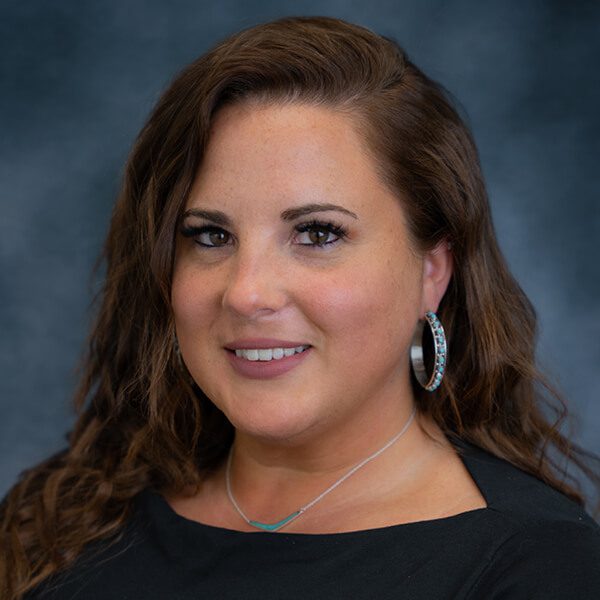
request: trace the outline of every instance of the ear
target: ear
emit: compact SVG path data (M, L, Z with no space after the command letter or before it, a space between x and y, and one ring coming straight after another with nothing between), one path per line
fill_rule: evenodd
M422 302L420 316L423 317L427 311L437 312L440 303L446 291L453 272L453 260L450 243L445 238L433 249L425 253L423 260L423 275Z

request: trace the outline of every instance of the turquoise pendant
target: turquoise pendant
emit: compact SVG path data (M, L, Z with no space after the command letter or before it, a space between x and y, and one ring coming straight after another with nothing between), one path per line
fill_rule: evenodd
M249 524L257 528L267 531L275 531L280 528L287 523L292 519L298 515L302 512L298 510L276 523L270 524L258 522L250 519Z

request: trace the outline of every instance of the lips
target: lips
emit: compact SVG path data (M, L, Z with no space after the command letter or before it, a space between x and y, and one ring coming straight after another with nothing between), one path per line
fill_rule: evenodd
M234 372L238 375L248 379L269 379L282 376L300 366L312 352L312 347L308 347L307 349L299 353L294 353L293 355L267 361L257 360L249 360L241 356L237 356L235 351L231 350L226 350L226 354L229 362ZM281 341L276 342L281 344Z

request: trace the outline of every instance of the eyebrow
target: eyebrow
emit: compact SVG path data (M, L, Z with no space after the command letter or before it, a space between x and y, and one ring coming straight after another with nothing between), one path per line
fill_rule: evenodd
M357 219L359 218L355 213L341 206L328 203L323 204L313 203L303 205L284 210L280 215L283 221L292 221L300 217L314 212L335 211L345 214ZM193 216L206 219L223 226L230 227L232 223L229 217L222 211L193 208L185 211L183 217Z

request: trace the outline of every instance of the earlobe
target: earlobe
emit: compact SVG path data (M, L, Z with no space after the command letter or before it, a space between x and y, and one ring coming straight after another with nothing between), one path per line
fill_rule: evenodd
M427 311L437 312L440 303L446 291L453 272L453 257L451 249L452 245L448 240L444 239L431 250L425 253L423 261L423 289L421 313L424 315Z

